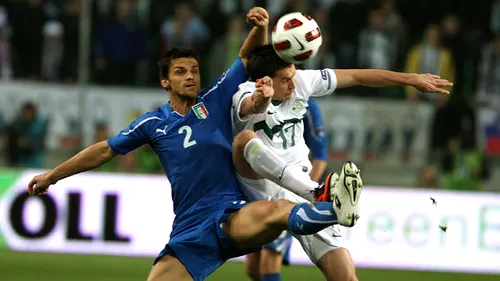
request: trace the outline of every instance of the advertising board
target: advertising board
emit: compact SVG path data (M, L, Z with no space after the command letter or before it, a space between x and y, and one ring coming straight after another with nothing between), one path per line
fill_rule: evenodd
M168 180L162 176L87 173L63 180L49 190L48 196L28 197L26 193L27 184L39 171L30 170L21 172L0 172L0 239L6 247L19 251L61 252L93 254L107 254L154 257L167 243L174 217ZM343 243L350 251L357 267L391 268L498 273L500 269L500 195L491 193L470 193L373 187L365 187L361 199L361 218L354 228L341 228ZM290 256L292 264L311 264L298 242L294 240ZM440 224L446 224L448 228L445 233L439 229ZM432 204L430 197L436 199L437 207Z

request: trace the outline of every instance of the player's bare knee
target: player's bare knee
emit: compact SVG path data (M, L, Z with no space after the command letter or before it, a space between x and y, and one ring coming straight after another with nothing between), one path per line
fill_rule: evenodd
M247 143L251 140L258 137L257 136L254 131L248 130L244 130L242 131L236 135L233 141L233 150L243 154L243 152Z
M326 277L327 281L358 281L355 270L355 267L350 254L347 249L343 248L338 248L323 255L317 262L318 266Z
M278 226L284 229L286 229L288 222L288 218L291 210L296 203L283 199L278 200L273 202L269 206L266 219L266 223L270 226Z

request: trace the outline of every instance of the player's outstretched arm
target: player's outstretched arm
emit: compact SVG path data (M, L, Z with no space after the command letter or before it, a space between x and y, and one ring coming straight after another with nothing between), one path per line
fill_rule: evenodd
M263 8L259 7L253 7L247 15L247 22L254 26L239 51L239 56L242 60L246 68L246 66L248 59L255 48L255 47L269 43L268 42L268 35L269 15L267 11Z
M367 69L363 70L354 69L352 70L334 70L337 77L337 88L343 88L357 86L380 87L403 86L410 86L415 88L421 92L445 94L449 94L449 87L453 86L453 83L434 74L426 74L404 73L382 70Z
M255 84L256 88L253 94L243 99L240 104L239 113L239 117L242 118L255 114L262 113L266 110L269 105L274 94L273 83L272 79L266 75L263 79L257 79Z
M111 160L116 154L110 147L106 141L102 141L88 147L77 154L54 169L44 174L36 176L29 182L28 191L30 195L37 195L46 193L50 185L57 183L60 180L70 176L96 168Z

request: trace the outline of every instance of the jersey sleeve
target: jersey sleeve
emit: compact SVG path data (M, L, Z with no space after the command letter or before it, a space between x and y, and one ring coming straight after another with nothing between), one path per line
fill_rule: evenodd
M238 57L228 70L225 72L207 88L208 90L201 93L201 97L204 99L210 99L215 97L221 99L221 103L229 108L231 104L233 95L238 91L238 86L246 81L248 77L245 66L242 60Z
M332 94L335 90L337 86L337 78L335 72L331 69L325 69L321 70L297 70L296 74L298 77L302 86L306 87L308 93L310 93L310 96L322 96Z
M304 138L308 147L311 151L313 160L322 160L327 161L327 154L326 139L324 131L324 126L319 107L315 101L309 99L308 104L309 105L308 110L304 119Z
M108 144L114 152L119 154L124 155L149 142L151 133L150 132L154 131L154 125L155 121L163 120L159 117L148 113L137 119L131 123L129 127L123 130L119 133L112 137L107 140Z
M249 85L245 85L249 83L245 83L241 85L240 84L238 91L233 95L232 100L233 117L235 121L239 123L243 123L247 122L249 118L248 117L242 118L240 118L240 112L243 100L248 97L252 96L252 95L255 90L254 88Z

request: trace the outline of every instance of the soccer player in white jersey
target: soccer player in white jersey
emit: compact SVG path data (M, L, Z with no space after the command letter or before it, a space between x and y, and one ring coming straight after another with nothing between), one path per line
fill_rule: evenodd
M276 240L271 243L264 245L262 250L246 255L245 266L247 274L253 281L281 281L281 273L282 265L290 265L290 250L293 237L288 231L284 231ZM328 164L328 152L322 116L319 105L314 99L309 99L307 112L303 119L304 127L304 139L311 152L310 156L312 163L312 168L309 175L312 180L316 181L320 181L324 174Z
M451 82L431 74L411 74L380 70L297 70L294 65L283 61L276 54L271 45L265 45L255 50L248 62L248 71L252 81L241 84L238 91L233 97L233 129L236 136L233 142L233 160L240 183L240 187L250 200L275 200L282 198L295 202L320 201L332 201L336 213L357 214L359 194L361 190L362 182L355 164L348 162L343 166L340 176L330 172L323 186L311 180L308 175L312 167L308 158L309 151L302 136L304 127L302 120L307 110L307 102L310 96L321 96L332 94L336 88L359 86L384 87L395 86L412 86L423 92L449 94L445 87L453 86ZM354 265L348 251L341 246L331 226L313 235L303 236L296 236L310 259L321 269L327 280L344 281L357 281ZM357 219L357 215L352 218L354 224Z

